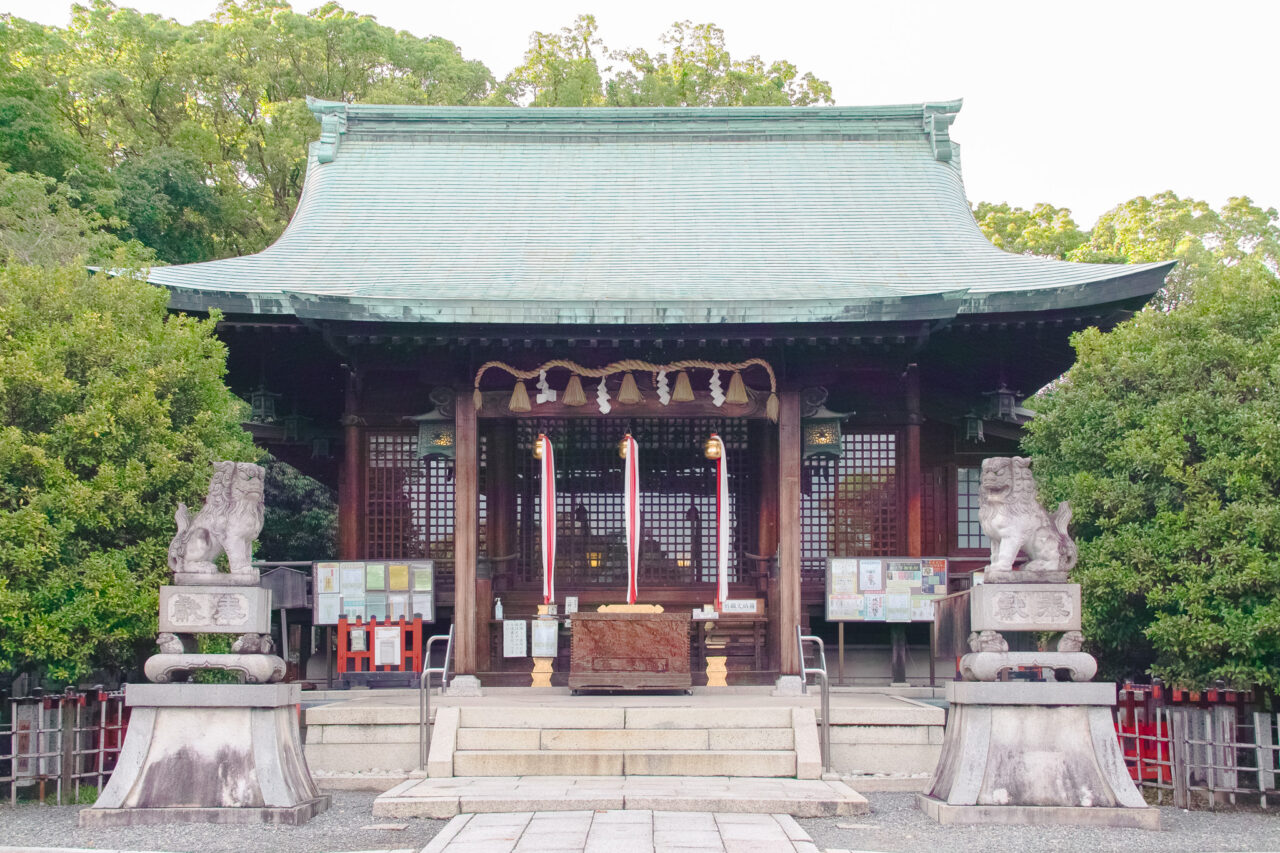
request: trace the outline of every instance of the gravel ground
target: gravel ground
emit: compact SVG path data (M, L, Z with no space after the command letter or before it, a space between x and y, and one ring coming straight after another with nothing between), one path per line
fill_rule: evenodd
M0 806L0 845L18 846L69 847L186 853L305 853L406 848L420 851L447 822L443 820L372 817L373 792L331 791L332 803L328 810L300 827L267 825L241 826L190 824L132 828L80 829L76 822L80 806L42 806L38 805ZM404 830L366 830L362 826L377 824L409 824Z
M1082 827L968 826L939 826L918 810L914 793L867 793L873 812L866 816L798 820L820 848L865 851L908 851L931 850L960 853L1076 851L1133 853L1179 851L1280 851L1280 809L1273 807L1271 811L1185 811L1171 807L1161 807L1162 831Z
M858 817L798 820L821 849L884 851L942 850L946 853L1040 853L1044 851L1072 851L1140 853L1144 851L1280 851L1280 808L1269 812L1249 811L1187 812L1169 807L1161 808L1162 831L1068 827L940 827L917 810L914 793L870 793L871 814ZM75 825L79 806L0 806L0 845L166 851L177 853L319 853L389 849L421 850L446 822L426 819L372 819L373 792L334 792L331 809L301 827L182 825L137 828L82 830ZM405 830L367 830L360 827L376 823L409 824Z

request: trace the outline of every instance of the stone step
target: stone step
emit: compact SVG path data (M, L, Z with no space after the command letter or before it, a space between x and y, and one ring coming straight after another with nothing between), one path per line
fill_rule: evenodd
M659 707L596 707L582 708L560 707L461 707L460 728L549 729L739 729L790 728L792 724L791 707L726 708Z
M678 750L792 750L796 747L792 728L738 729L518 729L463 728L458 731L456 749L460 751L479 750Z
M762 778L616 776L587 778L511 777L411 779L374 799L373 816L385 818L422 817L441 819L464 813L622 809L656 809L666 811L709 811L724 813L790 814L797 817L826 817L860 815L870 812L867 800L839 781Z
M473 750L455 752L453 756L453 775L460 777L511 776L687 776L793 777L796 773L796 754L791 751L716 750Z

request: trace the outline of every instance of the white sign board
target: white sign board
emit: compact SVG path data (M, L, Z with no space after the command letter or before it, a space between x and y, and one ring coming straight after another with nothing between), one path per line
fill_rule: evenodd
M756 613L758 603L757 599L727 599L722 603L721 612L726 613Z
M503 620L503 651L504 657L527 657L527 623L523 620Z
M558 622L554 619L537 619L532 622L532 657L556 657L558 652Z
M398 626L379 626L375 629L374 640L374 666L386 665L397 666L401 665L401 649L402 643L400 630Z

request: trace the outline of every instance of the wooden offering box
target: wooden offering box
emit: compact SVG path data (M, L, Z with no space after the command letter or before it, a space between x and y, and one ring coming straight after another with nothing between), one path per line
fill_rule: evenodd
M569 687L573 690L624 690L633 691L687 689L692 687L689 652L689 633L691 618L689 613L640 614L636 613L579 613L572 615L571 656Z

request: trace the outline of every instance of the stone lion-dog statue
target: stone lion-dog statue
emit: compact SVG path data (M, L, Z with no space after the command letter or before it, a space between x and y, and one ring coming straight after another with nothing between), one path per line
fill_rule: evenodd
M990 540L991 556L985 575L986 582L1067 582L1069 570L1076 565L1078 548L1067 532L1072 510L1066 501L1061 502L1055 512L1050 514L1038 503L1036 486L1031 470L1031 460L1023 457L996 457L983 460L979 494L979 519L982 530ZM1014 570L1014 562L1022 550L1026 552L1028 560L1020 570Z
M257 585L260 573L251 563L253 543L262 529L264 518L264 468L252 463L221 461L214 463L214 473L204 505L193 518L185 504L179 503L175 516L177 531L168 549L168 565L173 572L175 584L212 584ZM230 574L219 572L215 561L222 552L227 555Z

